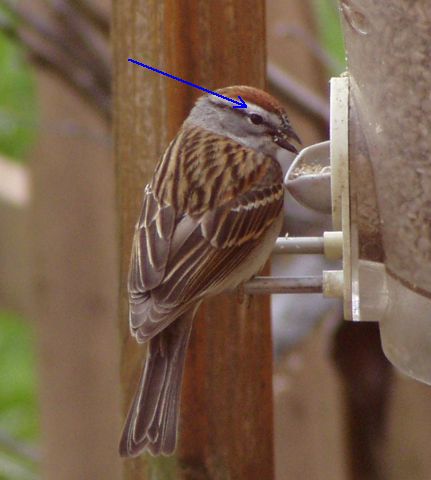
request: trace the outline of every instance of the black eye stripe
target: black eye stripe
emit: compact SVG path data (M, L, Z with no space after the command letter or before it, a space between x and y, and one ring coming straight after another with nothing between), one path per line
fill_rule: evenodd
M254 113L251 113L249 117L252 123L256 125L260 125L260 124L264 123L262 116Z
M253 114L249 115L246 109L234 109L234 111L237 115L249 118L250 120L250 116L255 114ZM256 114L257 115L262 118L261 126L262 125L263 125L269 129L267 130L274 130L274 126L261 117L260 115ZM220 103L216 103L217 107L222 109L231 111L232 109L231 105L227 105ZM282 124L285 124L285 120L287 120L287 124L291 125L287 119L287 117L283 116L282 120Z

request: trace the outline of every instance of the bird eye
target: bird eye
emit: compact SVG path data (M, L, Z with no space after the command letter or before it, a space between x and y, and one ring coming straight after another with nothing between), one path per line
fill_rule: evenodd
M263 119L262 116L253 113L253 114L250 115L250 121L254 124L258 125L263 123Z

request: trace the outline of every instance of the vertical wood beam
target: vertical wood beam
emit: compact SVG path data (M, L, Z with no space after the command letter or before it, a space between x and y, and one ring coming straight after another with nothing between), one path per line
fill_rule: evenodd
M38 391L41 410L42 448L42 475L45 480L119 480L121 476L121 464L116 454L116 440L119 428L120 394L118 384L118 338L116 330L117 282L114 169L109 131L105 123L74 94L49 74L37 72L41 125L40 137L32 153L32 201L27 236L32 256L32 280L34 284L34 294L31 298L31 315L34 319L37 344L39 381Z
M263 87L265 75L265 35L264 0L211 1L201 0L118 0L114 5L113 35L114 47L115 133L121 243L121 295L122 375L125 409L132 398L144 354L129 335L127 319L126 282L133 227L138 215L144 185L149 179L159 157L188 113L199 93L193 89L127 63L127 58L132 57L211 89L234 84L246 84ZM206 302L195 323L188 359L182 399L179 446L173 459L155 459L148 456L126 461L126 480L157 478L165 480L181 478L206 479L218 478L253 479L273 479L272 357L268 298L255 298L249 303L240 305L234 296L225 296Z

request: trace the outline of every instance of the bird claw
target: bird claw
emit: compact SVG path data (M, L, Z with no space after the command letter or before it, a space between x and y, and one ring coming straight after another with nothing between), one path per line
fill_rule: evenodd
M243 304L246 299L246 295L244 285L242 282L237 288L236 293L237 301L239 304Z
M237 300L237 301L240 305L244 304L247 309L249 308L252 302L252 300L253 296L246 293L245 290L244 284L242 282L237 288L236 294Z

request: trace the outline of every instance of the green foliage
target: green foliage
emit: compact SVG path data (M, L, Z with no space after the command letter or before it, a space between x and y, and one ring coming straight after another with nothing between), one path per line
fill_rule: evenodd
M32 440L36 438L38 433L38 422L36 392L36 381L35 362L33 349L32 334L29 324L16 315L0 311L0 428L10 433L12 437L24 440Z
M331 72L333 74L340 74L345 68L346 63L343 37L341 28L338 8L336 0L313 0L313 5L319 30L320 41L321 41L323 47L340 66L339 71Z
M0 32L0 149L0 153L18 160L22 158L36 137L36 101L35 82L21 46L13 42Z

